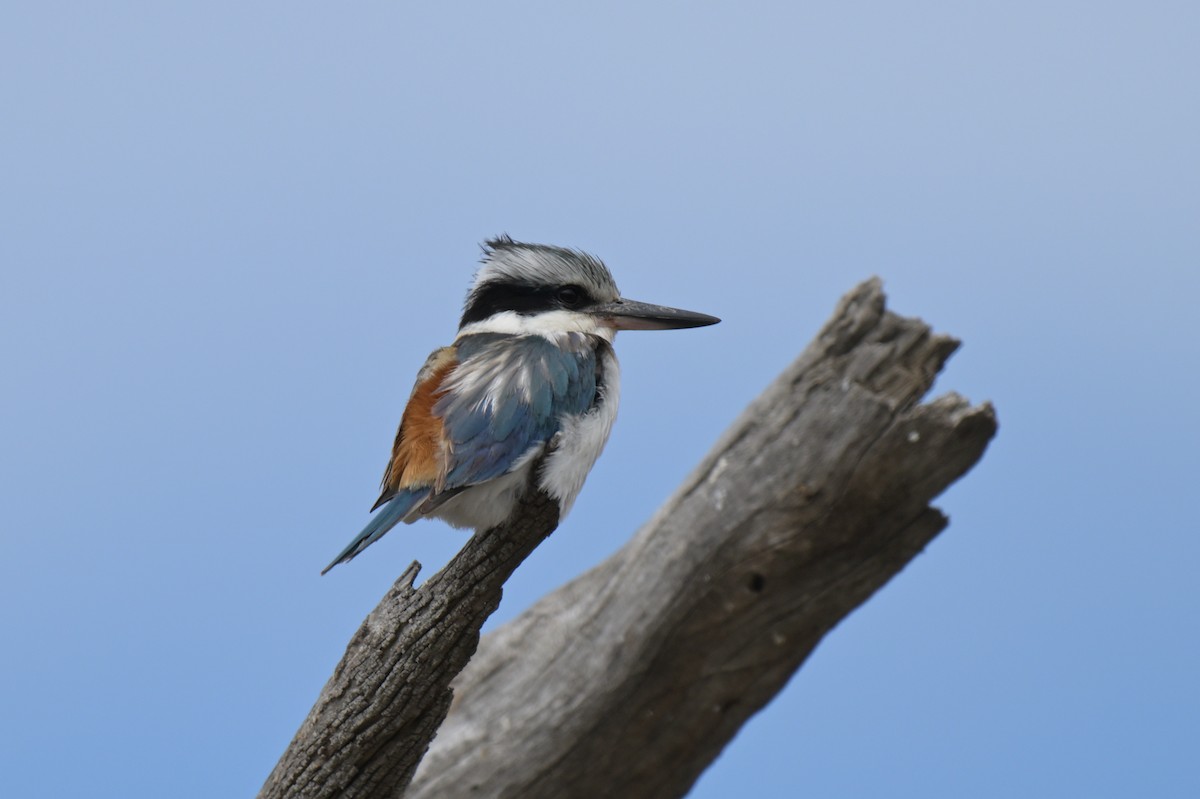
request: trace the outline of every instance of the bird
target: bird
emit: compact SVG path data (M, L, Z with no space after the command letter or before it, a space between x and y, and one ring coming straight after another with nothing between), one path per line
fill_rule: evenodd
M433 352L419 371L397 432L370 521L321 573L354 558L400 522L411 523L422 518L439 518L455 527L485 531L507 520L529 484L529 470L545 455L536 486L558 503L560 519L565 518L611 434L620 399L620 370L613 346L617 331L695 328L719 323L715 316L622 298L610 271L600 259L581 251L552 245L523 243L504 235L485 241L480 266L468 291L454 342Z

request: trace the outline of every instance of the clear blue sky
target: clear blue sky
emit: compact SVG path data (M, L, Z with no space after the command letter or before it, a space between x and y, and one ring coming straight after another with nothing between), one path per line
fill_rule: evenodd
M725 323L707 330L621 336L624 394L619 425L572 516L510 582L498 621L615 550L658 505L750 399L802 348L845 290L872 273L883 276L894 308L965 340L937 387L996 402L1002 430L980 467L940 499L952 527L885 589L832 633L782 695L749 724L698 784L693 796L839 796L1200 797L1196 750L1200 735L1200 539L1194 499L1199 472L1200 8L1194 3L1006 2L974 3L8 3L0 13L0 483L4 559L0 560L0 794L7 796L252 796L299 724L358 623L411 559L437 570L465 538L436 522L403 529L322 579L317 572L364 523L412 377L429 350L448 341L483 238L496 234L586 248L607 260L627 296L719 314Z

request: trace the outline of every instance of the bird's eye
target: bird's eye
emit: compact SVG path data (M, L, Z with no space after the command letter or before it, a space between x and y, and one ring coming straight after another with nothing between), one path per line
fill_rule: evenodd
M577 288L573 286L564 286L558 290L557 297L562 304L569 307L574 307L580 304L582 300L582 292Z

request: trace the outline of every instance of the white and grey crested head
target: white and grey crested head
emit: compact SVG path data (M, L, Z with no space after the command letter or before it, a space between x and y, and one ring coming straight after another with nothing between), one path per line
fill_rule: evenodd
M533 315L557 311L571 312L616 301L619 297L619 291L609 270L598 258L576 250L548 245L517 242L505 235L485 242L483 260L465 302L460 328L485 321L499 314Z

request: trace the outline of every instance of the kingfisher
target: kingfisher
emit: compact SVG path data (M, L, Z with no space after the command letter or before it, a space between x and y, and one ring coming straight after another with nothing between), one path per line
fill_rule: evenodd
M529 471L549 449L537 477L537 486L558 503L560 519L565 518L611 433L619 401L619 365L612 345L618 330L664 330L707 326L721 321L709 315L622 298L610 272L600 259L580 251L556 246L522 243L503 235L484 243L482 264L467 295L455 342L434 351L420 370L399 425L371 521L322 572L349 561L399 523L435 516L455 527L484 531L507 520L529 483Z

